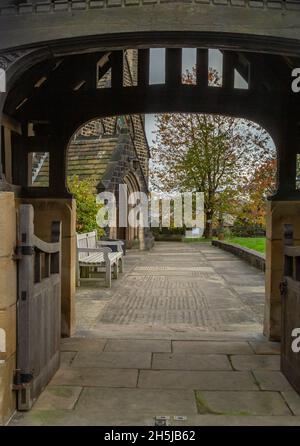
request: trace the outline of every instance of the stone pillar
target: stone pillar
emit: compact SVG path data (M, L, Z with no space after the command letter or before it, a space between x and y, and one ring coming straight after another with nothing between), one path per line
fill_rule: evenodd
M16 263L12 257L16 243L16 212L14 192L0 192L0 425L5 424L13 413L16 407L15 393L12 389L13 377L13 373L16 367L16 316L17 286L17 272Z
M62 312L61 316L62 326L62 336L70 336L74 333L76 321L75 312L75 286L76 282L75 278L76 264L76 203L74 199L68 198L28 198L22 199L22 203L29 203L33 205L34 209L34 230L36 235L42 239L49 242L50 226L53 220L62 220L62 292L61 296L62 302Z
M279 341L281 337L281 299L279 285L283 277L283 224L292 224L294 228L294 239L295 245L300 245L300 200L294 201L269 201L267 204L267 213L266 268L265 275L266 283L265 317L264 326L264 334L271 340Z

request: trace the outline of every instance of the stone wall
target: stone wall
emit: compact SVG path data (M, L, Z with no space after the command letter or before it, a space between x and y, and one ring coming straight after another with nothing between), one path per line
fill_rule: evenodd
M12 391L13 373L16 367L16 312L17 290L17 272L16 263L12 257L16 244L16 211L14 193L10 192L0 192L0 296L0 426L6 423L15 409L15 392Z
M217 240L213 240L212 245L229 252L241 258L256 268L262 271L265 271L265 256L259 252L243 247L239 245L222 241Z
M289 0L176 0L171 1L161 0L81 0L71 2L64 0L59 2L55 1L21 3L17 6L0 6L0 50L11 48L17 48L23 45L45 44L67 38L78 38L81 46L86 39L87 46L91 46L91 41L85 37L108 36L107 42L113 42L113 36L120 34L126 38L126 33L169 32L202 32L226 34L230 33L240 39L239 34L247 33L247 38L266 37L300 39L300 2ZM139 37L137 44L142 46L143 38ZM122 45L118 36L116 47ZM231 42L235 47L238 42ZM275 40L274 47L279 44ZM220 42L224 39L220 35Z

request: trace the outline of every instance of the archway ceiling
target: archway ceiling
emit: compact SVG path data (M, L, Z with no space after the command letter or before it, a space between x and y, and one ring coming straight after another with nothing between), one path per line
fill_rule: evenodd
M250 75L254 85L250 85L249 90L233 90L229 92L228 88L208 88L209 95L204 94L204 90L197 86L175 85L171 78L171 84L165 85L146 86L146 82L136 87L122 87L122 51L113 51L71 55L42 62L28 70L19 80L9 94L6 102L5 113L20 122L43 121L51 121L65 117L79 124L98 115L103 116L113 114L145 113L169 111L190 112L205 111L213 113L224 113L238 116L241 112L241 103L247 101L246 107L250 110L249 118L254 115L258 106L264 108L264 100L262 95L272 96L276 92L290 94L291 70L295 67L300 66L300 60L290 57L237 51L223 52L225 56L230 58L231 67L237 70L244 79L248 77L247 64L250 68ZM112 88L102 89L96 88L97 82L112 67ZM188 108L182 104L185 100L189 101ZM173 68L167 65L165 70L171 72ZM97 70L97 64L101 59L101 63ZM149 71L149 59L148 66L144 68ZM165 104L170 103L170 108Z

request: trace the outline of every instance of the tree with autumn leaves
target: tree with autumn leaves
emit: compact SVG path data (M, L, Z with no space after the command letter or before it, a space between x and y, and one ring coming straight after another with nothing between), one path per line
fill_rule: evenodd
M277 162L275 157L262 162L254 171L248 184L241 189L241 193L244 198L244 200L240 207L238 218L240 224L247 226L259 227L264 228L266 224L266 199L276 191L276 180Z
M199 191L204 193L206 222L204 236L208 238L212 236L212 229L221 216L227 213L237 215L241 212L254 215L253 211L257 205L257 215L263 215L263 201L265 197L265 179L269 186L269 173L268 169L274 165L275 150L268 133L257 124L246 120L216 115L198 114L163 114L156 116L156 128L152 151L152 166L151 183L153 188L158 191L169 192ZM250 213L246 205L249 201ZM256 190L255 186L256 181L259 185Z

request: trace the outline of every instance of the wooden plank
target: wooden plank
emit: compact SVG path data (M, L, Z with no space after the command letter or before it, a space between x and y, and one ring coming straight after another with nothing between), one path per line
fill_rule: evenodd
M234 87L234 71L235 67L234 63L236 58L234 53L228 51L224 51L223 54L223 85L222 85L224 89L232 90Z
M39 239L34 235L33 218L33 207L29 205L20 205L20 232L19 236L21 241L22 258L19 264L19 276L20 290L18 306L19 306L18 367L21 371L21 377L26 378L26 373L30 382L20 391L18 396L19 410L28 410L58 368L59 364L59 352L61 305L61 282L60 269L61 261L60 257L61 249L61 222L52 223L51 237L52 243L47 243ZM42 275L42 260L45 256L44 272ZM52 265L49 271L49 261ZM39 245L38 251L35 242ZM39 281L34 285L34 280ZM34 266L34 256L36 261Z
M60 243L59 242L55 243L48 243L40 239L36 236L34 234L33 239L33 243L36 248L43 252L48 253L55 253L59 252L60 247Z
M22 124L12 117L7 115L8 114L3 113L0 118L0 122L3 127L20 135L22 135Z
M294 339L292 335L293 330L299 326L300 291L299 286L299 282L292 279L293 278L286 277L287 288L282 297L282 331L281 354L281 368L284 374L298 393L300 393L300 376L299 372L300 368L300 354L292 350L292 343Z
M166 51L166 83L168 86L175 87L182 85L182 48L167 48Z
M199 48L197 50L196 72L196 81L197 85L201 88L207 88L208 86L208 72L209 68L208 65L208 50Z
M12 183L12 154L11 135L11 131L8 127L4 127L4 143L5 163L5 171L6 179L8 183Z
M285 245L284 250L285 255L292 257L300 256L300 246L286 246Z
M110 56L112 67L112 73L111 84L112 88L123 88L123 61L124 63L123 55L123 51L113 51Z
M18 298L18 368L21 369L22 373L29 376L32 372L31 361L30 362L32 345L30 345L30 333L31 327L29 323L30 319L30 303L33 298L33 288L34 266L33 252L30 253L30 248L33 244L33 207L30 205L20 205L20 211L19 238L21 245L21 249L27 250L27 254L22 256L18 270L19 289Z
M150 65L150 50L148 49L141 49L139 50L138 51L138 86L143 87L145 87L149 85Z

